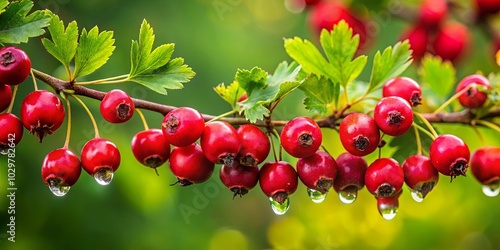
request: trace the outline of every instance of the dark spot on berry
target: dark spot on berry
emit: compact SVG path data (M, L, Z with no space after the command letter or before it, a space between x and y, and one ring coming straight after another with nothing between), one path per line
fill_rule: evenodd
M157 155L153 155L146 158L145 157L144 164L151 168L156 168L163 164L164 162L164 160L160 157Z
M422 197L425 197L434 187L436 183L433 181L429 182L427 182L422 185L417 191L419 191L422 195Z
M369 146L370 142L367 137L360 135L354 138L354 144L355 148L361 151L363 151Z
M288 197L288 194L285 192L279 192L277 193L272 196L273 200L274 200L280 204L281 205L285 202Z
M401 124L405 119L405 117L401 115L401 113L397 111L390 111L389 113L388 111L387 123L388 125L392 125L397 126Z
M411 100L410 101L412 106L414 107L420 105L421 103L422 98L420 93L418 91L414 91L411 97Z
M314 141L314 140L311 134L309 133L303 132L305 133L300 134L298 140L300 145L304 147L307 147L312 145Z
M250 155L246 155L246 156L240 158L240 163L241 165L250 167L256 165L257 161Z
M12 53L11 52L7 52L1 55L1 62L0 62L2 66L6 67L11 64L16 62L16 60Z
M117 117L121 120L126 120L130 115L131 108L129 104L123 103L122 103L118 105L117 110Z
M316 186L316 190L322 193L323 194L327 192L333 185L333 181L329 179L326 179L322 178L317 182Z
M393 195L394 195L395 191L396 191L394 187L391 185L387 183L383 183L378 187L376 191L376 195L379 197L385 197L383 198L389 197Z
M451 177L450 182L452 182L454 178L455 178L460 175L466 176L466 172L468 167L468 162L467 160L463 158L460 158L451 164L450 169L450 175Z
M177 181L174 183L169 185L172 186L179 184L179 186L184 186L182 187L192 185L193 183L185 179L183 179L177 178Z
M248 190L244 188L240 187L234 187L230 189L233 193L233 199L237 196L243 197L242 196L248 193Z
M167 121L164 122L162 126L170 133L175 133L180 123L178 119L175 115L172 115L168 117Z
M46 135L51 135L53 131L52 130L53 124L49 125L45 124L42 125L40 120L38 120L38 124L34 126L31 126L29 130L30 133L36 135L38 139L38 140L41 144L43 139Z
M234 162L235 156L231 154L227 154L227 155L220 157L219 158L217 163L219 164L223 164L229 167L233 166Z

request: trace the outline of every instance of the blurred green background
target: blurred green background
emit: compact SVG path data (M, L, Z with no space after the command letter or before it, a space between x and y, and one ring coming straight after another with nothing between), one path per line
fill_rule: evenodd
M406 187L400 200L400 209L395 219L386 222L378 213L375 200L364 188L355 204L346 205L341 203L333 191L322 204L311 203L302 184L291 198L291 207L286 215L276 217L258 186L243 198L232 199L232 193L219 182L218 165L211 179L205 183L186 187L168 186L176 180L165 165L158 169L160 175L136 162L131 152L130 142L134 134L142 130L142 124L137 116L126 124L108 125L98 113L98 101L83 98L98 120L101 136L116 142L122 154L122 163L110 186L99 186L85 171L66 197L54 197L40 178L40 166L46 154L64 144L65 126L39 144L34 137L26 132L22 142L16 148L16 243L7 242L6 236L8 215L6 157L0 157L0 216L0 249L500 249L500 197L489 198L482 194L480 186L471 175L451 182L444 176L423 203L414 203ZM35 9L51 8L66 22L77 20L80 29L89 29L96 25L102 30L114 30L117 48L108 64L87 79L96 79L128 73L130 41L137 38L141 21L146 18L155 30L157 44L176 43L175 56L183 57L198 75L182 90L170 91L168 96L161 96L132 83L115 86L99 86L94 88L106 91L118 87L128 91L131 96L176 106L190 106L204 113L221 114L230 109L212 90L220 82L230 83L237 69L259 66L271 73L282 60L290 60L283 47L283 39L295 36L315 40L306 24L306 14L288 12L282 0L198 0L184 1L53 0L35 2ZM457 80L480 69L486 73L497 71L487 37L472 28L474 35L474 51L457 68ZM80 106L73 101L74 121L70 146L78 154L85 142L93 137L93 130L89 119ZM369 55L396 42L402 29L409 25L391 15L388 20L376 22L380 29ZM34 68L57 75L60 70L57 62L45 51L37 37L21 47L29 53ZM303 96L298 92L286 98L275 113L277 119L288 119L306 113L301 106ZM473 150L481 145L471 129L458 125L438 126L443 131L461 136ZM324 130L325 145L335 158L343 150L335 131ZM29 79L20 88L14 111L17 115L22 97L33 89ZM500 146L499 134L488 130L480 129L488 144ZM381 0L379 5L361 11L376 17L388 14ZM159 127L163 116L145 111L150 127ZM404 75L416 77L417 67L412 67ZM367 80L370 74L367 70L360 78ZM391 154L390 150L384 150L383 157ZM376 155L369 155L366 160L372 161ZM214 3L227 9L217 9ZM48 88L40 82L40 88ZM294 163L294 159L284 158Z

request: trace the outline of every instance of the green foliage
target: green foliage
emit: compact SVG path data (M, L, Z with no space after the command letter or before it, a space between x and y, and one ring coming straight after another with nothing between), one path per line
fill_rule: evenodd
M92 73L105 64L115 49L113 36L113 32L109 31L100 32L97 26L88 31L83 28L80 38L75 57L75 68L73 77L76 78L80 76L84 76Z
M51 18L49 10L42 10L35 11L28 15L28 14L33 7L33 2L29 0L15 1L10 2L3 0L0 3L1 10L0 13L0 44L14 43L15 44L28 42L29 37L30 38L39 36L45 33L44 28L48 26Z
M236 105L239 98L244 92L244 91L239 85L237 82L232 82L229 86L225 86L224 82L218 85L214 88L215 92L224 100L230 104L233 110L238 110L238 106Z
M52 41L47 38L42 38L42 43L48 52L63 64L65 68L69 68L71 62L75 56L78 45L78 27L76 21L71 21L65 29L63 21L59 19L58 15L53 15L48 28Z
M456 79L456 73L454 68L452 64L448 61L443 61L440 57L426 56L422 60L422 64L419 73L421 75L422 83L430 88L440 99L444 99L452 92Z
M319 76L315 74L310 74L303 82L299 88L305 93L306 97L304 101L304 104L307 110L323 115L329 110L333 110L336 104L333 102L338 99L338 97L340 90L339 84L335 84L329 79L324 76ZM317 91L321 89L327 89L331 91Z

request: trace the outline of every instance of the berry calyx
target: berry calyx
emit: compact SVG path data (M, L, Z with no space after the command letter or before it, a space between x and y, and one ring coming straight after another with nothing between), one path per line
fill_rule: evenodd
M420 87L418 83L414 80L408 77L398 77L390 80L385 83L382 90L383 97L396 96L400 97L407 101L413 107L417 106L421 104L422 96L422 92Z
M110 91L105 95L100 104L100 112L105 120L111 123L123 123L131 119L133 115L135 110L135 106L132 100L128 94L122 90L118 89L115 89Z
M19 48L11 46L0 48L0 83L8 85L17 85L23 82L27 78L30 73L31 69L31 62L28 56L24 51Z
M248 124L240 126L237 130L237 132L240 137L241 141L241 148L239 152L237 157L240 164L246 166L254 166L263 162L267 157L270 151L270 142L267 136L261 129L254 125Z
M239 135L235 128L227 122L219 121L214 121L206 125L204 129L200 140L200 144L206 157L212 162L218 164L223 164L229 166L231 166L233 162L241 148L241 140Z
M292 194L296 191L298 184L298 175L294 168L288 162L282 161L275 162L268 162L263 165L260 170L259 175L259 183L262 190L264 194L271 198L280 204L282 204L287 200L288 196Z
M334 181L334 186L335 191L339 193L339 196L344 203L350 203L354 202L357 196L357 192L365 186L365 175L368 165L365 159L359 156L352 155L346 151L338 156L336 160L337 166L337 175Z
M177 182L171 185L178 184L181 186L187 186L196 183L200 183L205 181L209 179L213 172L214 168L214 163L208 160L204 154L201 147L198 144L194 143L190 145L185 147L174 147L170 155L169 163L169 167L171 171L177 178Z
M435 54L440 57L444 60L448 60L452 62L456 61L465 53L468 48L470 41L470 34L468 28L462 24L457 22L450 22L441 26L436 36L433 46Z
M35 134L41 143L45 135L50 135L60 127L64 120L65 114L64 105L56 95L46 90L38 90L28 94L24 99L21 105L20 112L20 117L24 126L31 134Z
M243 166L236 162L231 166L223 165L220 170L219 175L220 179L224 185L230 189L234 193L233 198L238 195L241 197L246 194L247 194L250 189L254 188L257 184L259 176L259 170L257 166Z
M8 108L12 99L12 93L11 86L0 83L0 112L1 112Z
M381 99L376 105L374 109L374 119L379 129L384 133L391 136L398 136L402 135L408 131L413 123L413 112L411 107L407 101L400 97L394 96L389 96Z
M108 185L112 181L114 174L118 168L120 164L121 160L121 156L119 151L115 144L110 141L106 139L100 138L94 138L86 143L82 149L81 154L81 164L84 170L89 174L94 177L97 182L101 185Z
M474 177L475 177L478 182L484 185L490 185L496 182L500 182L500 147L492 146L486 146L478 149L473 152L470 161L470 168Z
M169 158L170 154L170 145L165 138L165 137L161 129L150 129L137 133L133 138L131 144L132 151L135 157L142 165L147 166L154 169L158 175L157 168L164 164Z
M283 128L280 135L280 141L282 146L284 150L292 156L298 158L304 158L312 155L318 150L321 145L322 141L322 135L321 130L317 123L310 118L306 117L296 117L288 122Z
M467 145L463 140L456 136L448 134L443 134L438 137L431 143L429 155L431 160L432 165L442 174L451 177L451 181L458 176L461 175L465 176L468 166L470 155L470 151Z
M22 138L23 134L23 126L21 121L18 117L11 113L4 113L0 115L0 154L8 154L8 150L12 148L20 142Z
M379 145L380 139L380 132L374 119L367 115L360 113L351 113L344 118L340 124L339 129L340 139L343 146L348 152L354 155L359 156L364 156L369 154L375 151Z
M42 179L49 188L54 195L59 196L63 196L69 191L70 187L74 185L80 177L81 171L81 167L79 158L70 150L66 148L61 148L52 151L48 153L44 159L42 166L41 173Z
M190 145L200 138L203 132L205 125L203 117L198 111L192 108L186 107L181 107L173 110L166 114L163 120L162 125L162 131L166 139L170 144L178 147L182 147Z
M441 22L445 19L447 14L448 8L446 0L424 0L420 7L419 18L420 23L424 25L429 28L433 28L439 26Z
M473 109L482 107L486 101L488 97L487 93L478 89L478 86L481 86L486 89L492 89L489 80L485 77L481 75L477 74L473 74L462 79L458 85L457 84L456 93L457 93L467 88L466 92L460 95L458 99L461 105L466 108Z
M337 175L337 165L334 158L327 153L322 151L318 151L311 156L305 158L301 158L297 161L296 165L297 173L299 178L305 186L309 188L320 192L323 194L327 193L332 186Z
M419 201L423 200L427 195L435 186L439 179L439 174L432 164L429 158L425 156L419 155L412 155L405 159L402 165L406 185L418 196L417 199Z
M404 174L403 170L397 161L391 158L379 158L370 164L365 174L365 184L368 190L372 194L377 197L389 197L394 195L398 193L401 189L403 185L404 181Z

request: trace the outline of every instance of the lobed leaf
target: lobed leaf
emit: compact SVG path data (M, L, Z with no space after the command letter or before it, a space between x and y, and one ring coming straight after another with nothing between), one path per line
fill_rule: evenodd
M22 0L20 1L13 1L9 4L4 1L0 1L0 7L3 7L0 16L0 44L13 43L15 44L28 42L29 37L30 38L39 36L45 33L44 28L49 25L51 18L50 11L46 10L41 10L35 11L28 15L28 14L33 7L33 2L29 0Z
M112 54L115 48L114 44L113 33L112 31L107 31L99 32L97 25L89 31L83 28L79 41L75 57L75 67L73 77L74 79L78 77L90 74L104 65Z
M334 96L338 95L339 90L337 87L337 91L319 91L317 90L328 89L335 90L334 83L329 79L323 76L319 76L315 74L310 74L302 83L299 88L306 96L304 100L304 104L307 110L323 115L329 110L333 110L335 107L334 101L339 98Z
M233 109L233 110L237 108L236 104L241 95L245 92L244 91L235 80L229 86L225 86L224 82L218 85L214 88L215 92L224 100L230 104Z
M57 15L53 15L50 22L48 29L51 36L52 40L45 38L42 39L42 43L48 52L63 64L67 68L69 68L71 62L75 56L78 45L78 27L75 21L70 22L66 28L65 27L63 21L61 21Z
M454 68L451 62L447 61L443 61L440 57L426 56L422 59L421 67L419 71L423 84L432 90L440 99L444 99L450 94L453 89L456 79L456 73Z

